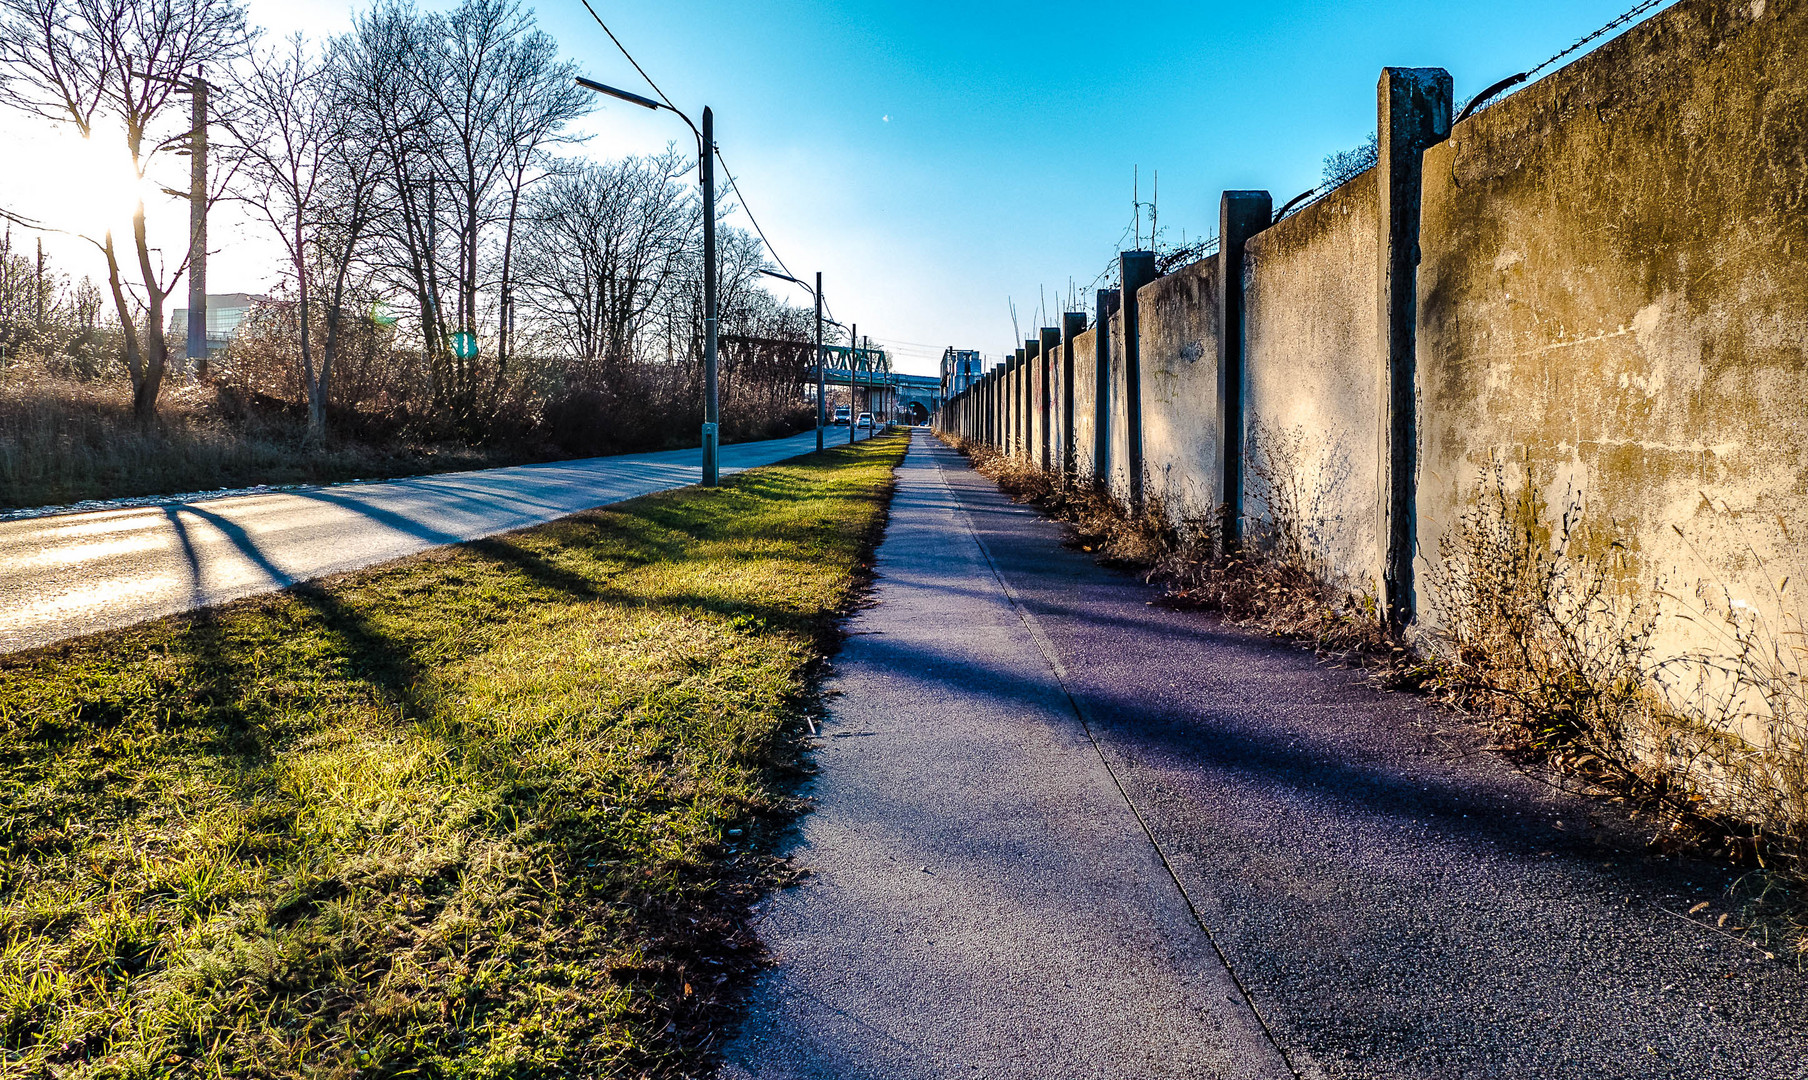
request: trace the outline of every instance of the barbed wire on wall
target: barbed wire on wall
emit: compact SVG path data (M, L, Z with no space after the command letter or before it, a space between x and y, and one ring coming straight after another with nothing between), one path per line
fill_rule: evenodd
M1497 104L1507 96L1498 96L1503 91L1528 84L1545 71L1606 35L1675 0L1641 0L1633 7L1526 71L1499 81L1486 87L1457 106L1457 120L1465 119L1477 112L1483 104ZM1284 204L1275 216L1275 222L1297 215L1326 198L1354 176L1330 179Z
M1643 14L1673 0L1643 0L1632 8L1595 31L1579 39L1574 43L1526 72L1526 79L1533 78L1549 67L1606 34L1629 23Z

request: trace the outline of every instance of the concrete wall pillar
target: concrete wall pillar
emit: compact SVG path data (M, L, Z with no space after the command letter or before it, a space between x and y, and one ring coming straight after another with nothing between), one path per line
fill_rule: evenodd
M1157 278L1154 252L1136 251L1120 253L1120 266L1122 289L1121 321L1124 355L1127 459L1125 463L1132 512L1140 512L1144 504L1144 470L1141 415L1140 326L1137 291Z
M1273 224L1272 199L1267 191L1241 190L1221 193L1218 290L1219 332L1217 415L1219 428L1216 442L1220 504L1224 507L1220 544L1227 553L1240 549L1243 534L1245 458L1244 375L1244 260L1246 240Z
M1396 631L1412 620L1416 607L1412 566L1417 542L1416 491L1418 425L1416 411L1416 300L1424 149L1448 138L1452 120L1452 78L1438 68L1384 68L1378 84L1379 320L1384 361L1379 396L1378 550L1384 612Z
M1061 341L1061 332L1059 328L1045 327L1040 329L1040 339L1036 367L1036 385L1034 394L1036 459L1040 468L1046 472L1053 467L1051 449L1050 427L1051 411L1051 375Z
M1074 382L1076 366L1075 338L1086 331L1087 319L1083 312L1068 312L1063 315L1059 386L1059 427L1060 439L1058 467L1065 482L1071 483L1076 469L1077 449L1075 434L1075 405Z
M989 412L989 375L981 375L977 381L976 388L977 396L975 422L977 426L977 439L983 444L989 444L990 433Z
M991 427L989 445L997 449L1002 449L1004 436L1004 401L1003 388L1005 364L995 365L990 381L989 396L989 422Z
M1018 419L1016 453L1027 461L1032 459L1031 446L1031 434L1032 412L1031 408L1032 372L1039 350L1039 338L1025 339L1024 347L1019 353L1020 357L1018 378L1014 388L1016 397L1014 403Z
M1111 381L1110 366L1110 321L1118 309L1121 298L1120 290L1098 290L1096 294L1094 369L1094 392L1095 410L1093 459L1093 484L1103 490L1109 483L1111 437L1110 428L1111 409L1110 394Z

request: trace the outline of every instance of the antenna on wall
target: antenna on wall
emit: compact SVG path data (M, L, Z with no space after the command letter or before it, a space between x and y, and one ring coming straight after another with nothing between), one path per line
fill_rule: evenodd
M1150 251L1158 251L1158 228L1157 219L1159 196L1159 171L1155 170L1153 174L1151 210L1151 240Z
M1139 166L1133 165L1133 241L1132 250L1140 250L1140 206Z

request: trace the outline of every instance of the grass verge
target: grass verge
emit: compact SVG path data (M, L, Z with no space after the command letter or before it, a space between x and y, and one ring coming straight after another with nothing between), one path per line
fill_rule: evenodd
M743 927L746 904L778 866L759 851L788 814L814 667L860 587L906 441L886 437L734 477L715 493L685 488L273 596L0 660L0 1075L480 1077L682 1075L706 1065L720 1020L757 950Z

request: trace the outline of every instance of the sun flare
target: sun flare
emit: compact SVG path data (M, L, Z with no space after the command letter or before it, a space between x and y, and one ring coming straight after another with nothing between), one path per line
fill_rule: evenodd
M127 149L123 129L97 125L85 139L69 126L37 133L34 157L44 166L23 179L16 203L21 211L50 227L97 238L110 228L117 234L129 231L132 216L141 199L150 207L160 195L159 184L138 174Z

